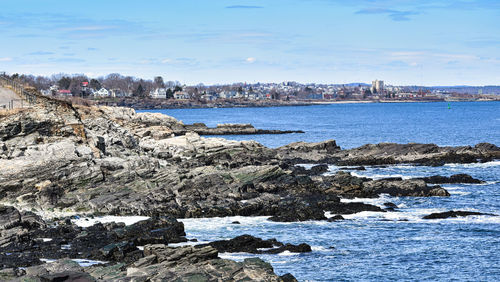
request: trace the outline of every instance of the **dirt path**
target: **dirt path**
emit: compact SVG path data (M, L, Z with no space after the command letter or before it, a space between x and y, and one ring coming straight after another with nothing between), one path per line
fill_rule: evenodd
M0 108L8 108L11 101L14 100L14 108L16 108L21 107L21 103L20 99L21 99L16 93L11 90L7 88L0 87Z

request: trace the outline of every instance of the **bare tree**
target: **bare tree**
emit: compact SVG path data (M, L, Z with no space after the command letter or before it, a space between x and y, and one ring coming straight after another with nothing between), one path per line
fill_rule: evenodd
M82 87L82 82L87 82L89 81L88 77L82 74L80 75L75 75L71 78L71 82L69 88L70 91L75 95L80 95L82 94L82 90L81 85Z
M163 78L160 76L156 76L154 79L154 84L155 88L165 88L165 84Z
M120 88L120 83L123 79L123 76L118 73L113 73L106 76L102 83L104 87L105 87L109 89L116 89Z

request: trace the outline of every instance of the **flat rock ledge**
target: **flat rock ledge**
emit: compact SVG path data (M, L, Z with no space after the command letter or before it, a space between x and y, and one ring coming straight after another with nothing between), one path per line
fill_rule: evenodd
M208 245L216 249L222 253L229 252L227 253L242 252L257 254L275 254L280 253L287 251L294 253L301 253L312 252L311 247L307 244L303 243L298 245L289 244L285 244L274 239L270 239L266 240L249 235L242 235L235 238L229 240L225 240L215 241L205 245L200 246L204 246Z
M301 133L305 132L301 130L279 130L257 129L251 124L218 124L215 128L211 128L207 127L204 123L195 123L190 125L184 125L183 129L174 130L174 135L184 135L188 132L194 132L200 135L247 135L270 134L280 134Z
M483 215L490 216L498 216L498 215L486 213L467 211L455 211L450 211L438 213L434 213L424 216L423 219L440 219L453 218L471 216Z
M423 180L427 183L436 184L480 184L485 183L484 181L474 178L471 176L467 174L455 174L448 177L446 176L435 175L430 177L418 178Z

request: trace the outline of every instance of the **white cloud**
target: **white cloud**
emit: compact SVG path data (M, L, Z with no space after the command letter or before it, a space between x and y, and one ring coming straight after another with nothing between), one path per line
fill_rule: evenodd
M0 62L5 62L12 61L12 58L10 57L2 57L4 58L0 58Z
M391 55L395 57L414 57L424 55L424 52L405 51L404 51L399 51L401 52L392 52Z
M474 55L464 54L450 54L442 53L438 53L436 54L432 54L436 57L448 59L461 60L474 60L479 59L478 57Z
M245 61L249 63L254 63L256 60L256 58L252 57L248 57Z
M167 58L160 61L162 62L160 63L167 64L172 62L172 60Z
M113 29L117 28L117 26L98 25L93 25L91 26L79 26L75 27L65 28L62 30L71 31L99 31Z

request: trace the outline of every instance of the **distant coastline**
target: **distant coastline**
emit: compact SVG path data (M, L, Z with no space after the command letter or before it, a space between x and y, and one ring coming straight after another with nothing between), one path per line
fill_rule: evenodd
M148 99L126 98L105 98L107 99L84 100L99 105L129 107L138 110L173 109L213 108L237 108L260 107L275 107L298 106L308 106L334 104L357 104L380 103L418 103L441 102L476 102L499 101L498 99L494 100L478 99L473 100L469 99L446 99L435 100L431 99L393 100L320 100L316 101L312 100L294 100L290 101L276 100L261 100L257 101L243 100L222 100L209 102L192 100L170 100Z

